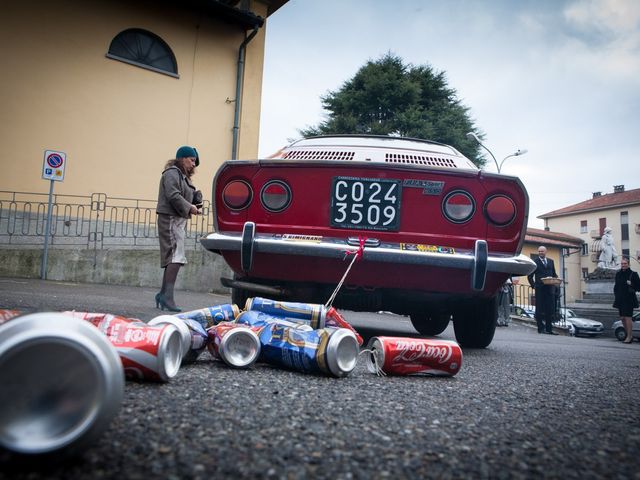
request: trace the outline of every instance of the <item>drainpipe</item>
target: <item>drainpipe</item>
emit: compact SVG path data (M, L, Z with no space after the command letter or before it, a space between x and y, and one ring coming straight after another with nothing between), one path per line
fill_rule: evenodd
M251 33L242 43L239 48L237 68L236 89L233 134L233 140L231 157L232 161L237 159L238 149L239 123L243 79L246 50L247 44L253 39L258 32L260 26L255 26Z

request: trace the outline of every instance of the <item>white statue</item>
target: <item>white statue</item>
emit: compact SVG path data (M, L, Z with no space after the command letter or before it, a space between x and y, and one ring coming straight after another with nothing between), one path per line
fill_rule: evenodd
M617 269L618 265L617 258L618 256L614 241L612 234L612 230L610 227L606 227L600 243L601 247L601 250L598 263L598 268L613 269Z

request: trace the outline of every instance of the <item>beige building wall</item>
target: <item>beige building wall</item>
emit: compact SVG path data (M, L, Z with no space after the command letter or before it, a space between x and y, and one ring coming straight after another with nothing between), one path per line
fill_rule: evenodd
M612 228L614 241L618 255L622 254L623 247L629 249L629 255L637 260L631 260L631 269L640 270L640 229L640 205L628 207L618 207L610 209L591 212L583 212L561 217L554 217L546 219L546 223L552 231L562 232L582 239L588 245L589 253L585 255L580 255L580 271L586 267L589 272L593 272L597 266L597 254L591 251L595 239L599 238L600 229L599 218L606 218L606 225ZM628 212L629 232L629 240L623 245L621 237L621 219L620 212ZM586 233L581 231L581 221L587 221ZM585 291L585 283L582 279L581 291Z
M103 192L109 195L153 200L157 197L158 179L166 161L174 156L177 147L184 144L195 145L200 154L202 162L193 181L209 200L213 175L219 165L231 156L238 50L245 37L245 31L238 26L192 12L179 2L100 0L81 2L74 0L27 0L9 3L3 7L3 27L0 31L0 49L4 70L1 81L0 140L2 146L0 190L47 193L50 181L41 179L44 151L48 149L66 152L67 160L64 181L55 184L55 193L79 195ZM170 46L177 60L179 79L105 57L112 39L127 28L141 28L156 34ZM248 45L243 95L239 151L243 157L257 157L265 26ZM266 18L266 8L261 2L253 2L257 14Z

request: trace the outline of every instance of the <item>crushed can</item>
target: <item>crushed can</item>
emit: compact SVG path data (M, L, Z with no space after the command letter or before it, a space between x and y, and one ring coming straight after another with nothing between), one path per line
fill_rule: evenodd
M205 329L197 320L191 319L181 319L188 328L190 336L190 344L188 352L183 358L183 362L195 362L201 354L206 348L209 340L207 331Z
M367 358L367 369L372 373L383 375L389 374L396 375L414 375L453 376L458 372L462 363L462 351L459 345L453 341L430 339L380 336L371 338L367 347L370 352Z
M297 323L306 323L313 329L325 328L326 312L325 305L278 301L260 297L247 298L245 306L245 311L258 311L290 321Z
M176 327L168 324L152 326L136 319L122 317L110 314L72 311L65 314L88 321L97 327L107 338L116 349L120 357L127 378L133 380L150 380L166 382L176 375L180 367L182 359L182 338Z
M343 328L328 328L312 330L303 330L279 324L271 324L263 328L260 332L261 351L260 360L270 364L295 370L305 373L320 373L340 377L346 376L356 367L359 348L356 338L351 330Z
M232 321L239 315L240 311L237 305L233 304L221 304L223 305L211 306L196 310L176 314L175 316L182 319L188 319L197 321L206 329L211 327L222 321Z
M361 336L344 318L334 307L330 307L326 314L326 327L347 328L353 331L353 332L356 337L359 346L362 346L364 342Z
M221 322L216 325L208 329L209 341L207 347L212 356L223 361L229 366L237 368L245 368L251 366L257 359L260 353L261 349L260 341L256 333L250 327L246 325L228 322Z
M97 439L107 428L120 409L123 397L124 379L121 361L115 349L100 331L87 322L59 313L37 313L13 318L0 326L0 437L0 447L22 455L76 454Z

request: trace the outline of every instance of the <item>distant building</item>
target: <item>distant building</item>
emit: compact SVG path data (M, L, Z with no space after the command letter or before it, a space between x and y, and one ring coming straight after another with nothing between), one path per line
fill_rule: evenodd
M216 0L198 1L138 0L124 1L37 0L24 2L11 2L3 7L3 26L0 32L0 55L3 61L0 143L3 149L0 190L43 193L48 191L49 182L42 179L44 150L57 150L67 154L67 162L63 182L56 183L56 194L85 195L103 191L107 195L155 200L157 196L158 181L165 162L172 158L180 144L196 145L202 160L194 181L209 199L213 174L221 163L234 155L240 158L257 158L266 20L288 0Z
M545 221L545 227L552 231L564 233L581 239L580 265L581 275L583 279L597 268L600 247L600 243L605 227L611 227L616 249L619 255L626 255L640 262L640 189L626 190L624 185L616 185L612 193L604 194L596 191L591 199L566 207L543 214L538 217ZM631 260L631 267L635 270L640 270L638 263Z

